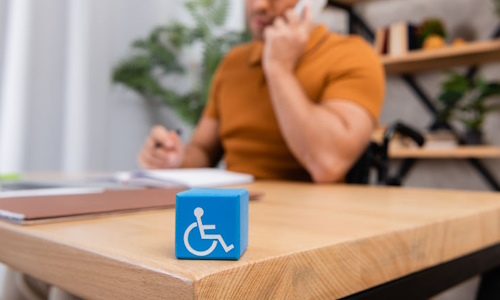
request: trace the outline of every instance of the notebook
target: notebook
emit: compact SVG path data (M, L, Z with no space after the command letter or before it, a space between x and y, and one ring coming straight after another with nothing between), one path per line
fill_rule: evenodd
M122 190L104 190L77 194L57 195L43 195L23 197L10 197L0 198L0 219L6 220L13 223L25 225L68 220L72 220L112 214L123 212L129 212L143 210L170 208L175 206L176 194L186 188L167 188L165 189L144 189ZM250 200L256 200L263 194L254 192L249 192L249 196Z
M185 169L151 170L144 170L128 172L118 172L109 177L106 176L94 179L99 180L109 180L129 186L162 187L211 187L236 185L250 183L254 181L254 177L249 174L234 172L221 169L209 168L188 168Z

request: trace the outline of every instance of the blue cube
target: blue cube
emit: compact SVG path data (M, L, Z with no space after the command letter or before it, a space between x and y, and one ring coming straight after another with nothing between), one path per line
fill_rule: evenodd
M180 259L230 260L238 260L247 248L248 244L248 211L249 195L246 189L201 189L197 188L178 193L176 199L175 256Z

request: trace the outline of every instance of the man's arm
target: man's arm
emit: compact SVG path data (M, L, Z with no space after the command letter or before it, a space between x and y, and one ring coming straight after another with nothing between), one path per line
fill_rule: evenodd
M203 116L200 121L195 131L191 140L186 148L184 161L181 166L186 168L193 167L213 167L218 163L222 156L223 152L220 140L218 135L219 127L219 120L212 118Z
M297 159L308 171L315 182L332 182L342 179L352 165L368 144L375 122L369 113L362 107L348 100L354 99L328 99L319 104L315 104L308 98L294 74L298 59L302 56L312 28L312 22L309 9L305 9L303 19L290 10L286 12L284 18L277 18L271 27L266 28L264 35L265 43L263 55L263 67L277 120L285 140L291 151Z
M320 104L316 104L309 100L293 72L277 69L269 69L266 73L270 94L277 119L284 138L293 154L308 171L315 182L332 182L342 179L359 156L366 148L374 128L374 122L368 112L363 108L351 102L342 100L326 101Z
M164 169L168 168L191 167L210 167L215 165L220 159L222 155L222 149L218 135L219 122L215 119L203 116L196 129L190 142L187 146L184 145L175 131L169 131L161 126L155 126L151 132L138 156L139 163L143 168L154 169Z

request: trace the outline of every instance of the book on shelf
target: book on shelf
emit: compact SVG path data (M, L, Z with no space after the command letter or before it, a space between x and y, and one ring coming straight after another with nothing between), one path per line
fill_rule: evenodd
M410 23L402 21L392 24L387 27L379 28L376 33L375 40L375 48L378 54L382 55L399 56L420 48L420 44L418 38L418 28Z
M427 149L452 149L458 147L459 143L456 137L450 133L446 132L429 132L424 134L425 142L422 148ZM403 136L396 134L389 144L393 148L418 148L418 145L411 138Z
M389 42L388 37L389 31L388 27L381 27L376 31L375 42L374 46L376 51L379 55L383 55L387 54L388 50L388 44Z
M459 146L459 143L456 137L452 134L448 132L432 132L424 135L425 139L425 142L424 147L428 149L446 149L455 148Z

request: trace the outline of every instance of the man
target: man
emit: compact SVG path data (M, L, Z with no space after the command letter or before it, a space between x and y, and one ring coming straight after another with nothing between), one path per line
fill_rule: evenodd
M215 74L207 106L190 142L186 147L175 133L159 126L153 128L138 157L141 167L154 169L186 167L208 167L216 165L224 153L228 170L249 173L260 179L311 180L318 183L341 181L367 145L379 115L384 95L384 73L377 57L371 47L358 37L346 37L331 33L323 26L313 26L308 6L301 17L291 10L298 0L246 0L246 15L249 27L254 38L252 43L237 47L228 53Z

